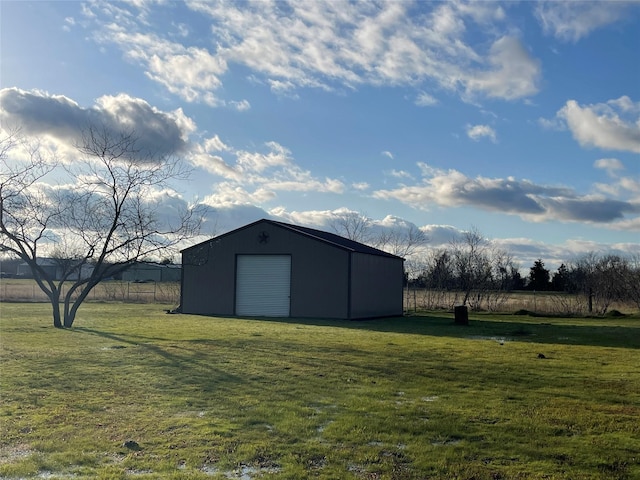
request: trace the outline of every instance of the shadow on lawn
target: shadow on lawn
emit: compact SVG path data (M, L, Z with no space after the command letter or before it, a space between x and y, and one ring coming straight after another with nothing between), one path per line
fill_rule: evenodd
M151 359L149 365L154 368L163 367L172 375L178 374L179 383L201 385L205 391L218 389L223 385L232 385L245 381L241 377L231 374L223 369L216 367L215 362L211 362L211 351L207 349L187 348L182 341L174 343L163 338L130 334L124 334L120 335L86 327L75 327L69 331L79 334L94 335L114 342L113 346L104 348L116 350L131 347L138 347L149 353ZM164 362L158 363L156 358L161 358ZM144 361L140 357L138 361Z
M585 324L589 319L581 319L572 324L570 319L562 319L561 324L557 319L540 317L536 318L504 315L500 320L478 317L470 317L470 324L466 326L456 325L453 320L453 315L441 314L382 318L378 319L350 321L340 320L280 318L266 317L253 319L261 321L367 330L373 331L460 338L469 338L505 340L549 344L581 345L640 349L640 320L631 320L629 325L602 325L607 319L593 319L594 325Z

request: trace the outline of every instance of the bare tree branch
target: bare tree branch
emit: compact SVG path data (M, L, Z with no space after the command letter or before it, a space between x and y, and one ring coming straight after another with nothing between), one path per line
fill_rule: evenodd
M54 325L58 327L71 327L78 309L93 287L102 280L121 272L135 262L160 256L198 233L201 221L198 211L190 207L177 213L174 219L163 218L160 203L154 196L157 191L170 187L171 181L188 177L188 171L179 158L155 155L137 148L138 139L134 131L112 132L105 128L90 127L83 133L81 142L76 146L80 156L75 162L61 166L55 159L42 157L39 145L31 145L27 162L17 162L11 159L11 153L21 145L22 137L16 133L0 140L0 161L3 167L0 179L0 249L18 256L28 264L40 288L48 295L53 307ZM59 274L56 280L38 263L39 247L57 237L58 241L52 255L57 265ZM75 181L73 185L47 189L35 188L43 177L60 166ZM69 284L63 297L63 284Z

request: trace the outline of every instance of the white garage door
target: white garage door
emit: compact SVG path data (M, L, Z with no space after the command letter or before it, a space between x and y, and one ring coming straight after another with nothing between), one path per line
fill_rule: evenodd
M291 257L287 255L239 255L237 259L236 274L236 315L245 316L255 315L261 316L288 317L290 312L290 291Z

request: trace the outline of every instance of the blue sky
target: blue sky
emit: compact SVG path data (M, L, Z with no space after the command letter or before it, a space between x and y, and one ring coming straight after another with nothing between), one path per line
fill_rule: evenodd
M344 2L340 1L176 2L134 0L127 2L0 2L0 118L3 128L20 125L26 134L43 138L62 153L72 142L71 131L90 120L132 127L162 151L181 155L194 169L191 181L175 184L166 201L188 204L199 201L213 208L207 227L220 233L264 217L326 229L340 211L365 213L378 228L406 228L412 224L424 230L433 248L446 243L453 232L476 228L515 255L526 269L539 257L551 267L588 251L640 252L640 2Z

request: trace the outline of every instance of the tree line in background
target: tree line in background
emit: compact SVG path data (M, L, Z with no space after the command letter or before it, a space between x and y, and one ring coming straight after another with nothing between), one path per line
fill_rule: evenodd
M573 261L561 264L553 275L545 268L542 260L537 260L530 269L528 288L543 291L565 292L580 295L585 299L590 313L605 314L614 302L631 303L640 310L640 255L623 256L619 255L590 252L579 257Z
M426 298L427 307L434 308L450 307L449 303L460 303L476 310L499 311L509 299L512 292L517 291L547 292L556 294L551 297L558 312L566 314L583 313L605 315L615 303L631 304L640 310L640 256L624 256L591 252L562 264L552 275L540 258L531 266L527 278L521 275L517 265L513 263L508 254L493 249L467 245L459 245L454 242L451 247L431 251L419 274L409 282L415 288L421 288L431 293ZM451 292L458 293L452 297Z
M508 251L499 248L475 228L452 240L447 246L434 249L422 249L429 239L418 229L396 229L377 236L367 216L353 212L347 212L337 216L332 226L335 232L348 238L365 243L400 256L407 257L406 281L409 288L422 290L422 307L428 309L451 308L455 305L465 305L474 310L497 311L503 309L515 291L551 292L557 313L570 314L586 313L600 315L606 314L615 302L629 304L640 310L640 255L625 256L613 254L591 252L564 263L553 274L539 258L529 269L529 276L523 276L519 265Z

